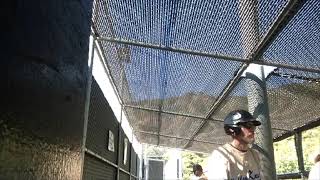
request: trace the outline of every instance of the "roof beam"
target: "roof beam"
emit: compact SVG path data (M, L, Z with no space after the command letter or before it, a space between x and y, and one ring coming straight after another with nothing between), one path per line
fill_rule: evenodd
M180 113L167 111L150 108L147 108L138 106L130 105L124 105L124 107L129 108L137 109L141 110L154 112L157 113L162 113L171 115L180 116L188 118L195 118L201 120L213 121L218 122L223 122L223 120L215 119L207 119L203 117L199 116L191 115Z
M193 50L189 49L185 49L173 47L167 47L165 46L148 43L127 40L114 38L106 37L97 37L97 40L100 41L105 41L113 43L123 44L135 46L139 47L143 47L148 48L173 52L184 54L194 55L204 57L219 59L227 60L230 61L243 62L250 59L236 57L234 56L230 56L219 54L212 53L201 51Z
M253 50L249 58L252 60L258 60L269 46L288 24L291 19L295 16L299 9L303 6L304 2L299 0L290 0L286 5L273 23L263 37L256 46Z
M155 132L151 132L143 131L142 131L137 130L133 132L135 132L151 135L164 137L171 138L172 138L184 140L191 140L190 138L179 137L175 136L160 134L159 132L159 134ZM209 141L197 140L193 139L195 140L192 140L193 141L202 143L206 143L216 145L221 145L221 143L214 143Z
M157 45L152 44L148 44L140 42L130 41L104 37L104 38L94 36L97 41L105 41L115 43L124 44L136 46L143 47L148 47L146 48L165 50L170 49L170 51L184 54L188 54L193 55L205 57L220 59L231 61L242 62L246 62L250 60L250 63L252 63L269 66L274 66L279 68L283 68L297 70L311 72L316 73L320 73L320 68L305 67L297 65L283 64L267 61L255 60L257 59L241 58L235 57L209 53L207 52L196 51L187 49L182 49L170 47L165 47Z
M301 133L300 132L304 131L320 126L320 118L319 118L314 121L308 123L308 124L301 126L303 127L296 128L293 130L283 134L281 136L274 138L274 142L277 142L285 139L297 133Z
M108 42L122 44L148 48L161 50L175 52L183 54L187 54L199 56L203 57L214 58L214 59L231 61L240 62L247 62L247 64L252 63L258 64L262 65L273 66L280 68L284 68L289 69L304 71L316 73L320 73L320 69L319 68L307 67L297 65L283 64L268 61L264 61L258 60L258 56L262 54L253 54L249 56L257 56L256 58L242 58L217 54L210 53L201 51L197 51L188 49L184 49L171 47L166 47L158 45L147 43L132 41L113 38L105 37L96 37L95 39L98 41L106 41ZM260 50L264 47L266 46L266 42L262 44L262 39L256 48ZM268 40L263 40L266 41Z
M207 119L203 117L191 115L188 115L180 113L166 111L155 109L142 107L138 106L128 105L123 105L123 107L128 108L136 109L140 110L153 112L156 113L161 113L168 114L176 116L180 116L190 118L195 118L200 120L198 121L203 120L215 122L220 122L220 123L224 121L220 119ZM280 130L288 132L291 130L285 129L272 127L272 129L276 130Z
M320 69L318 68L309 67L305 67L297 65L283 64L271 62L264 61L258 60L252 60L251 62L255 64L265 65L268 66L272 66L280 68L290 69L300 71L315 73L320 73Z

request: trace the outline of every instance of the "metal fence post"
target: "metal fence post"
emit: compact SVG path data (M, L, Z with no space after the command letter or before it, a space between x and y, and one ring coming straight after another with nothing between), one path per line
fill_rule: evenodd
M297 132L294 136L296 151L297 156L298 160L298 164L300 175L301 173L301 175L302 180L305 176L304 177L305 172L304 165L303 153L302 142L302 134L301 132Z
M267 96L265 79L265 75L264 71L263 66L258 66L254 70L256 72L246 72L246 85L248 96L248 109L262 124L257 130L257 134L256 141L258 148L262 153L261 160L261 165L262 171L261 178L263 179L272 180L276 179L276 174L273 150L273 144L271 126L269 115L268 103ZM243 47L245 56L249 57L251 52L258 43L259 41L258 13L258 4L257 0L240 0L239 4L240 24L242 40Z

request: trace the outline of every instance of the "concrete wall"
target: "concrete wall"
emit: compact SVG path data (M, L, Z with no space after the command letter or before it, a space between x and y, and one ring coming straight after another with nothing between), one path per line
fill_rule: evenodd
M3 4L1 13L5 14L4 24L1 45L2 52L1 69L2 86L5 91L2 95L0 114L0 179L80 179L81 175L81 146L83 130L85 95L88 70L87 64L88 56L88 47L90 27L90 10L93 2L87 1L64 0L44 1L40 0L22 1L13 0Z

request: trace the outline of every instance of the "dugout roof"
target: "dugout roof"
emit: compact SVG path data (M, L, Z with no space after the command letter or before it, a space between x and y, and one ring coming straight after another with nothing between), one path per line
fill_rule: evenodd
M250 64L258 64L276 68L268 75L266 80L268 103L273 136L275 141L289 136L298 131L320 125L320 1L316 0L301 1L297 0L268 0L246 1L235 0L223 1L191 0L146 0L132 1L118 0L114 1L104 0L94 0L93 21L94 36L99 43L105 64L133 131L140 142L144 143L204 152L209 152L218 145L225 143L228 139L223 130L223 119L230 110L242 108L247 110L248 102L248 95L246 89L246 81L241 75ZM246 18L254 18L256 28L247 26L243 24ZM252 31L257 35L248 35ZM252 45L249 49L247 43Z

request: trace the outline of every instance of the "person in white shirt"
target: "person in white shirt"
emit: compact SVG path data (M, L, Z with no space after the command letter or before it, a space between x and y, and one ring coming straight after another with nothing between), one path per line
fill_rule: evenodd
M314 159L315 163L313 167L312 167L309 173L308 180L320 180L320 154L319 154L315 157L315 161Z
M260 156L258 151L251 148L255 138L254 133L257 125L258 126L262 124L254 118L250 113L244 110L236 110L229 113L224 120L224 129L226 134L232 136L232 141L220 147L213 151L209 158L208 163L207 170L207 175L209 180L245 180L250 179L259 180L261 179Z

